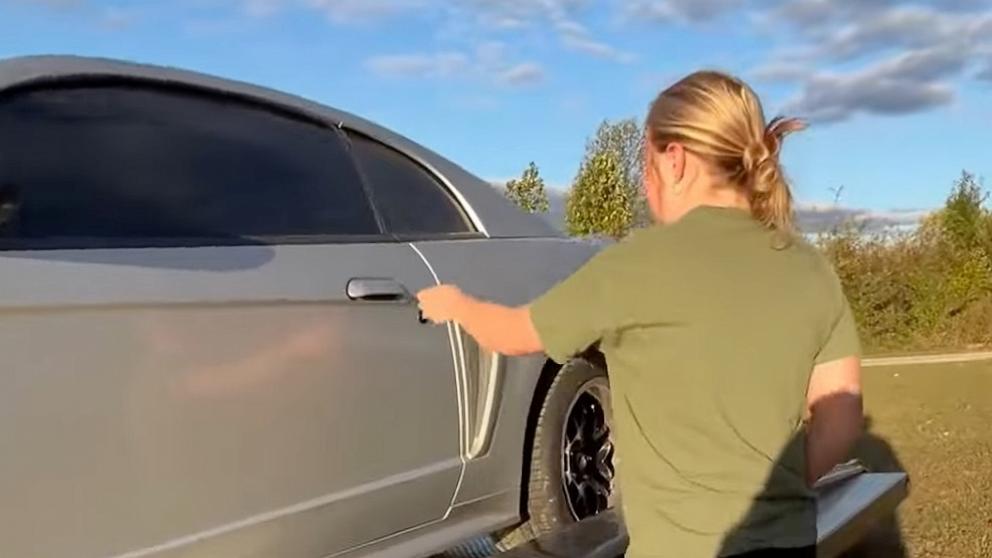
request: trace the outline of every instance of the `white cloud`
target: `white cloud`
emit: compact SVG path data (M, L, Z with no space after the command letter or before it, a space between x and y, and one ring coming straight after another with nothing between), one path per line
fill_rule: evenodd
M628 20L635 21L677 22L699 23L713 20L727 14L743 5L743 0L630 0L624 4L624 14Z
M380 75L388 77L448 77L466 71L470 63L469 59L465 54L457 52L440 52L428 54L407 54L378 56L370 58L367 62L368 68Z
M970 76L969 70L979 58L978 54L992 45L992 3L967 0L929 0L909 4L892 0L798 0L782 4L772 11L772 23L787 24L786 44L780 45L779 53L751 73L756 78L799 85L800 92L786 108L813 119L825 122L846 120L858 114L901 115L931 110L952 103L960 81ZM844 70L829 71L839 63Z
M598 58L613 60L623 63L628 63L634 61L634 56L629 53L621 51L605 43L597 41L588 37L563 37L562 42L565 47L578 52L582 52Z
M559 42L565 49L609 60L625 63L632 61L633 56L595 37L588 28L577 20L578 12L588 3L582 0L468 0L454 13L473 18L484 28L503 30L520 30L529 29L542 30L549 29L556 35Z
M534 84L543 80L544 76L544 71L542 67L535 63L521 63L506 70L497 76L497 81L503 84L517 86Z
M903 53L857 71L843 74L817 73L805 77L802 92L786 109L805 115L813 120L828 121L844 120L860 112L891 115L911 113L951 103L954 97L954 87L939 80L958 75L965 69L970 60L970 51L964 46L947 44Z
M245 14L256 17L266 17L292 6L304 6L323 13L331 21L337 24L367 23L385 19L412 16L431 21L433 25L464 30L475 39L483 41L494 33L522 32L527 31L553 34L564 49L623 63L632 62L633 56L597 38L577 20L578 12L588 4L590 0L461 0L454 2L443 0L240 0ZM70 2L83 0L33 0L52 2Z
M842 121L859 114L900 115L929 110L952 103L963 79L972 78L992 81L992 55L981 54L992 49L992 0L618 0L627 23L652 22L666 27L704 24L729 15L737 16L735 25L746 25L771 47L771 55L745 75L756 80L796 86L799 90L787 108L819 121Z
M332 21L336 23L349 23L370 21L389 17L393 17L412 10L429 7L427 0L306 0L311 7L322 12Z
M509 54L507 45L534 44L533 35L549 36L560 49L619 63L631 63L636 57L608 41L599 20L589 19L591 6L607 6L620 12L625 25L652 23L662 26L693 26L735 16L733 24L766 34L773 52L746 76L796 88L789 108L819 121L840 121L862 114L900 115L929 110L952 103L962 80L971 78L992 82L992 56L981 49L992 49L992 0L613 0L605 3L586 0L240 0L248 14L263 17L288 8L317 10L337 24L365 23L385 19L409 18L411 25L433 25L455 33L437 41L438 49L369 58L367 68L379 75L395 77L452 78L465 76L495 84L517 86L536 84L544 80L546 69L536 61ZM64 6L92 0L11 0Z
M608 44L593 38L591 34L585 26L573 20L561 17L554 23L554 27L558 33L562 45L569 50L585 53L595 57L625 63L632 62L634 58L632 54L620 50Z
M796 216L800 229L808 233L815 234L831 231L837 227L846 224L854 224L869 232L887 230L910 230L918 226L930 214L932 210L908 209L877 210L849 207L833 204L824 204L807 203L796 205Z
M587 35L588 31L585 26L575 21L566 19L561 19L554 24L557 31L564 35L578 36Z
M283 0L246 0L244 6L245 13L252 17L262 18L271 16L278 12L283 6Z
M487 42L478 46L474 52L468 54L456 51L444 51L432 53L421 53L390 55L372 57L366 61L366 66L376 74L386 77L433 78L466 77L485 80L496 84L517 87L532 85L541 82L545 75L542 66L532 61L507 63L506 45L498 42Z
M991 61L986 62L982 68L975 74L975 78L982 81L988 82L992 82L992 59Z
M854 59L874 52L905 48L924 48L941 44L950 41L956 41L972 33L973 22L969 16L939 12L928 8L912 7L895 7L875 14L870 18L850 22L827 35L821 51L827 57L840 60Z
M954 89L946 84L928 81L919 81L901 78L884 65L849 74L819 73L804 81L800 95L785 106L785 112L799 115L813 121L830 122L845 120L859 113L886 115L902 115L930 109L951 103L954 98Z
M750 72L750 76L757 80L769 82L793 82L806 78L811 74L811 70L808 65L789 61L780 60L770 62L763 65Z

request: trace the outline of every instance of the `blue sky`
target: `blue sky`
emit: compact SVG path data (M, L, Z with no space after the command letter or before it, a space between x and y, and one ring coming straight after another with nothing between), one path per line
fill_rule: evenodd
M715 67L747 78L763 98L769 115L785 112L811 119L812 128L789 138L783 157L798 198L807 205L831 201L831 189L843 186L842 205L882 212L938 207L962 168L984 176L992 174L992 0L376 0L175 0L158 2L118 0L0 0L0 56L61 53L102 56L183 67L275 87L368 117L441 152L486 179L499 180L515 176L533 159L550 185L567 187L577 169L586 140L603 118L642 117L650 100L663 87L691 70Z

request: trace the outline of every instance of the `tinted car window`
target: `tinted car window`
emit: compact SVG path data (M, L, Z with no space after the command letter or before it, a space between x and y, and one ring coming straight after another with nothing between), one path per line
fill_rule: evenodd
M472 229L460 207L447 190L435 177L418 164L395 150L373 140L357 134L351 134L352 151L371 189L373 198L387 228L390 232L402 235L432 235L470 232Z
M108 85L26 91L0 98L0 192L20 205L5 231L6 238L96 238L187 239L376 234L380 232L343 137L336 131L234 99L181 90L132 85Z

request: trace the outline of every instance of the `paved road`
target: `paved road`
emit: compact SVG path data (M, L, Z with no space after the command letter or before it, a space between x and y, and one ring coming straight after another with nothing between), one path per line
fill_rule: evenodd
M863 367L874 367L952 363L972 362L979 361L992 360L992 351L985 351L983 352L974 352L928 355L870 358L866 358L863 362Z

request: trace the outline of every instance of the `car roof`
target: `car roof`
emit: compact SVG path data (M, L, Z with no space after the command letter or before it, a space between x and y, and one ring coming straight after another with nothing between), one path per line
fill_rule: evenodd
M399 150L434 172L465 205L477 227L489 237L525 237L558 236L558 232L542 218L521 212L494 187L456 164L427 148L399 134L353 114L277 90L181 69L102 58L45 55L10 58L0 61L0 93L20 87L97 79L120 79L192 88L235 96L289 110L324 123L353 130L378 140Z

